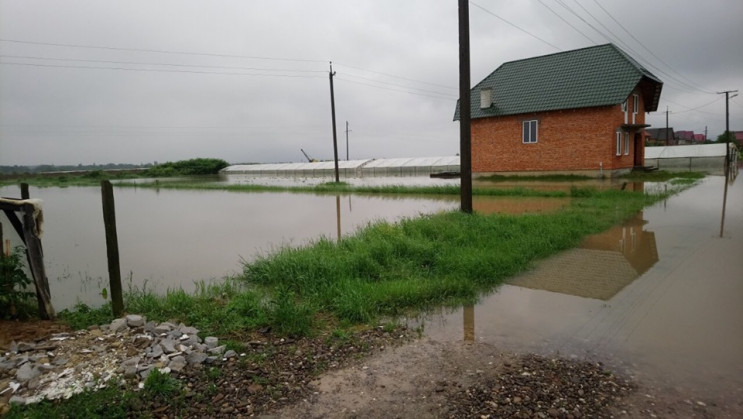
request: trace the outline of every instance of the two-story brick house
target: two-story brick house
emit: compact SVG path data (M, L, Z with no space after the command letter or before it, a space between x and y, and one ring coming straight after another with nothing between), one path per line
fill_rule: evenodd
M475 177L493 174L531 174L566 173L594 176L612 176L625 173L644 164L644 145L642 132L645 127L645 113L657 110L663 83L631 57L612 44L602 45L504 63L471 89L472 172ZM459 120L459 103L453 119Z

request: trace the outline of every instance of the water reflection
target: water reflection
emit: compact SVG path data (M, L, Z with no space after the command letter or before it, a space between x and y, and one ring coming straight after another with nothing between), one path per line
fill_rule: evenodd
M647 222L643 219L643 213L639 212L624 224L614 227L603 233L587 237L578 248L568 250L541 262L535 269L508 280L508 284L534 289L538 289L589 298L604 300L610 299L655 264L658 260L658 254L654 232L642 229Z
M474 342L475 338L475 313L473 305L463 306L463 329L464 333L463 340L466 342Z
M739 327L743 314L743 264L739 261L743 250L743 183L732 183L724 238L719 239L720 201L724 177L703 178L700 184L644 210L628 223L605 234L588 238L576 252L579 256L576 266L568 266L573 262L556 255L553 269L539 278L532 272L503 285L472 307L440 311L408 321L414 327L423 323L426 335L431 339L488 342L504 349L599 360L639 378L649 385L690 389L700 397L705 396L723 403L740 399L743 382L743 328ZM583 283L572 282L573 276L581 276Z
M570 198L552 198L530 197L504 197L482 196L475 196L473 199L473 208L476 212L484 214L497 213L518 215L524 213L544 213L555 212L570 205Z

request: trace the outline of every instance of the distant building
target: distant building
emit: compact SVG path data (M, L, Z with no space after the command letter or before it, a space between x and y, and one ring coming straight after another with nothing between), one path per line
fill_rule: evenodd
M692 131L677 131L676 130L675 135L677 142L678 145L689 145L694 143L694 132Z
M504 63L471 89L472 171L475 177L491 174L524 174L567 173L614 176L644 165L644 144L645 113L657 110L663 82L614 44L607 44ZM459 102L455 111L454 120L459 120Z
M655 146L657 145L661 145L665 146L670 145L677 145L678 143L674 132L672 127L667 128L650 128L645 130L645 139L647 144Z

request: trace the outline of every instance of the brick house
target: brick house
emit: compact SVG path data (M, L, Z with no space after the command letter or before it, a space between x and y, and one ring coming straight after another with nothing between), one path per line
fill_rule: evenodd
M689 145L694 143L694 132L692 131L676 131L675 134L677 140L679 145Z
M471 89L472 172L475 177L497 174L517 174L521 175L567 173L594 176L612 176L624 173L644 164L644 143L645 113L657 110L663 83L636 61L612 44L596 46L504 63ZM459 121L459 102L453 119Z

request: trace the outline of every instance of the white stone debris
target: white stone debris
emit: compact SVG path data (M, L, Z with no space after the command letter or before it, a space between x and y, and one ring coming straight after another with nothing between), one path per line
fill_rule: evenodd
M47 338L33 342L12 342L0 358L0 396L11 403L25 404L70 397L87 389L95 390L103 388L110 382L117 382L123 379L138 381L137 388L143 388L146 377L154 368L163 373L179 372L206 363L229 359L237 355L234 351L225 351L225 345L218 346L218 338L209 336L203 341L198 337L199 329L181 324L147 322L143 316L130 314L123 318L116 319L109 324L91 328L71 334L67 333L55 334Z

